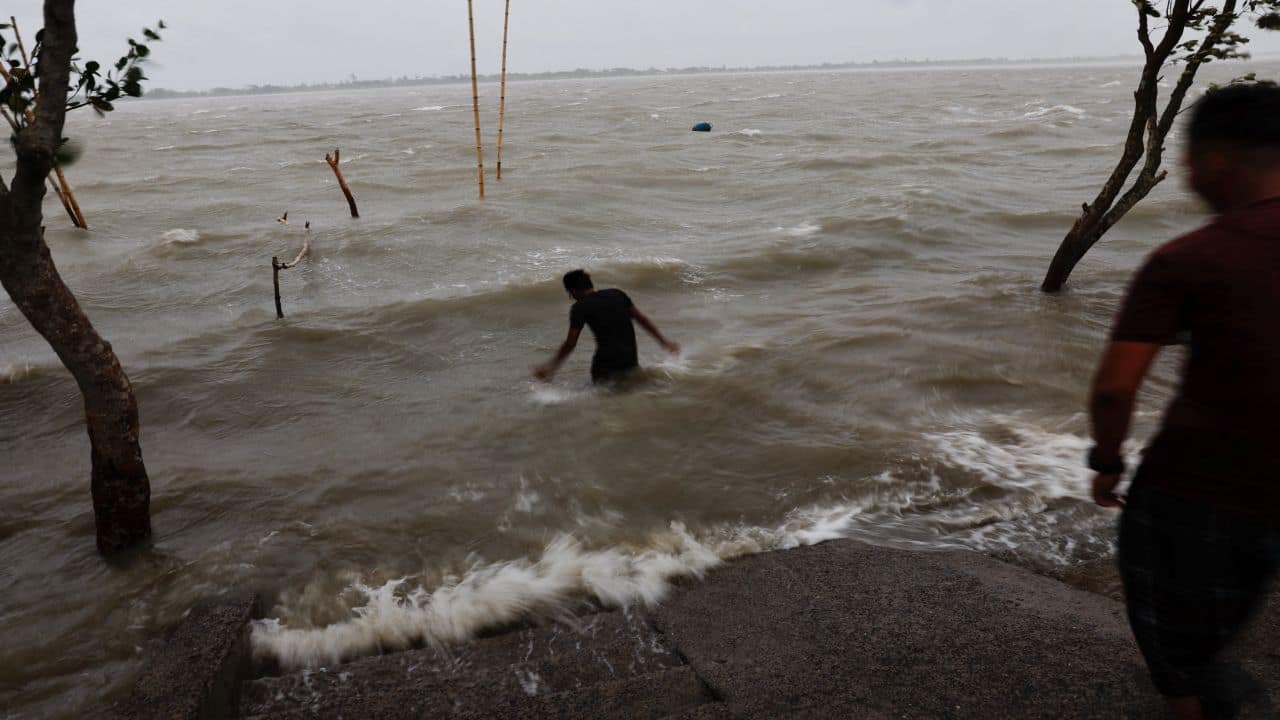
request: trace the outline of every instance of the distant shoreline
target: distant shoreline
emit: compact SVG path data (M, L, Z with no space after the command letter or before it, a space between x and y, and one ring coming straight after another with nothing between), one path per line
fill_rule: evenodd
M1141 63L1142 57L1135 55L1112 56L1020 59L984 58L953 60L909 60L833 63L805 65L738 67L716 67L700 66L661 69L653 67L647 69L617 68L598 70L580 69L534 73L508 73L507 80L513 82L583 79L645 77L822 71L926 69L948 69ZM218 87L206 90L174 90L159 88L149 91L143 99L203 98L403 87L453 85L470 82L470 75L451 75L447 76L422 76L320 83L307 83L295 85L253 85L237 88ZM479 75L479 82L496 82L500 79L498 74Z

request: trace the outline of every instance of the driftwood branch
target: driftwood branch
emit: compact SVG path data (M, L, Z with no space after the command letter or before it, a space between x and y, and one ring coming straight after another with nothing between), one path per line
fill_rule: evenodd
M359 214L355 200L345 179L343 176L339 167L340 157L340 150L336 148L332 154L326 154L325 159L335 174L338 183L348 203L350 212L352 218L358 218Z
M310 222L305 222L303 244L298 254L291 262L281 263L278 256L273 256L271 261L273 276L274 299L278 319L283 319L284 315L282 307L279 279L279 274L282 270L286 270L294 267L309 253L309 234ZM287 212L277 221L288 226Z

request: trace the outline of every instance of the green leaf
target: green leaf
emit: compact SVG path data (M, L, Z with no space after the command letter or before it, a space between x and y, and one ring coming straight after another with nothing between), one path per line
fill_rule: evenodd
M123 70L128 63L130 58L126 57L121 57L115 64L115 70L119 71Z
M147 28L143 28L143 34L148 40L157 41L161 39L159 35L153 31Z
M55 152L55 159L59 165L65 167L73 164L83 155L83 146L79 143L64 137Z
M85 64L84 68L84 72L88 74L92 74L97 73L100 67L99 63L95 61L90 61Z
M1257 21L1258 27L1265 30L1280 30L1280 12L1274 12L1261 16Z
M167 26L163 20L159 20L157 24L157 27L161 29L165 29L168 27Z

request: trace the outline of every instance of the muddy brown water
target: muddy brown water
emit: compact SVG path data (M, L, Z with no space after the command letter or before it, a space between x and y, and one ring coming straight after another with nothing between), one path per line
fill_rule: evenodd
M142 647L198 599L248 588L269 592L275 607L254 632L258 653L291 665L324 664L413 643L459 641L490 626L588 603L658 602L672 579L702 572L729 556L843 536L910 548L975 548L1046 568L1108 555L1114 518L1086 502L1085 386L1129 272L1156 243L1205 219L1176 176L1139 207L1081 267L1070 293L1048 298L1035 290L1056 244L1117 156L1131 104L1132 65L1077 66L661 77L512 84L502 180L476 201L468 87L459 86L127 103L104 121L80 114L68 132L85 140L85 157L68 171L94 231L76 232L50 201L48 238L64 276L121 357L137 388L154 500L155 547L128 565L105 564L94 554L87 449L77 388L6 297L0 313L0 717L77 717L115 695L136 669ZM626 291L685 351L673 359L642 337L643 383L626 393L597 392L587 384L588 341L550 387L528 377L563 337L569 309L558 276L577 266ZM282 277L286 320L274 319L269 258L294 254L309 219L313 254ZM1150 434L1177 368L1169 356L1144 395L1138 435ZM363 217L352 220L322 156L337 145ZM497 92L486 87L485 136L492 139ZM716 126L710 135L688 131L703 119Z

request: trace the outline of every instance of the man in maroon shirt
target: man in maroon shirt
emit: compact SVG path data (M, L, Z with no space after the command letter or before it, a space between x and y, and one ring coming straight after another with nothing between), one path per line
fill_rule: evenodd
M1095 502L1105 507L1123 507L1118 552L1130 623L1158 690L1166 696L1172 718L1198 719L1240 700L1239 689L1227 689L1214 659L1250 619L1280 561L1280 89L1259 85L1235 85L1206 94L1193 111L1187 160L1191 186L1218 214L1208 226L1162 246L1151 255L1132 282L1094 381L1091 409L1095 446L1090 454ZM1179 388L1124 500L1115 491L1125 469L1121 453L1139 388L1161 347L1189 341L1190 348Z

